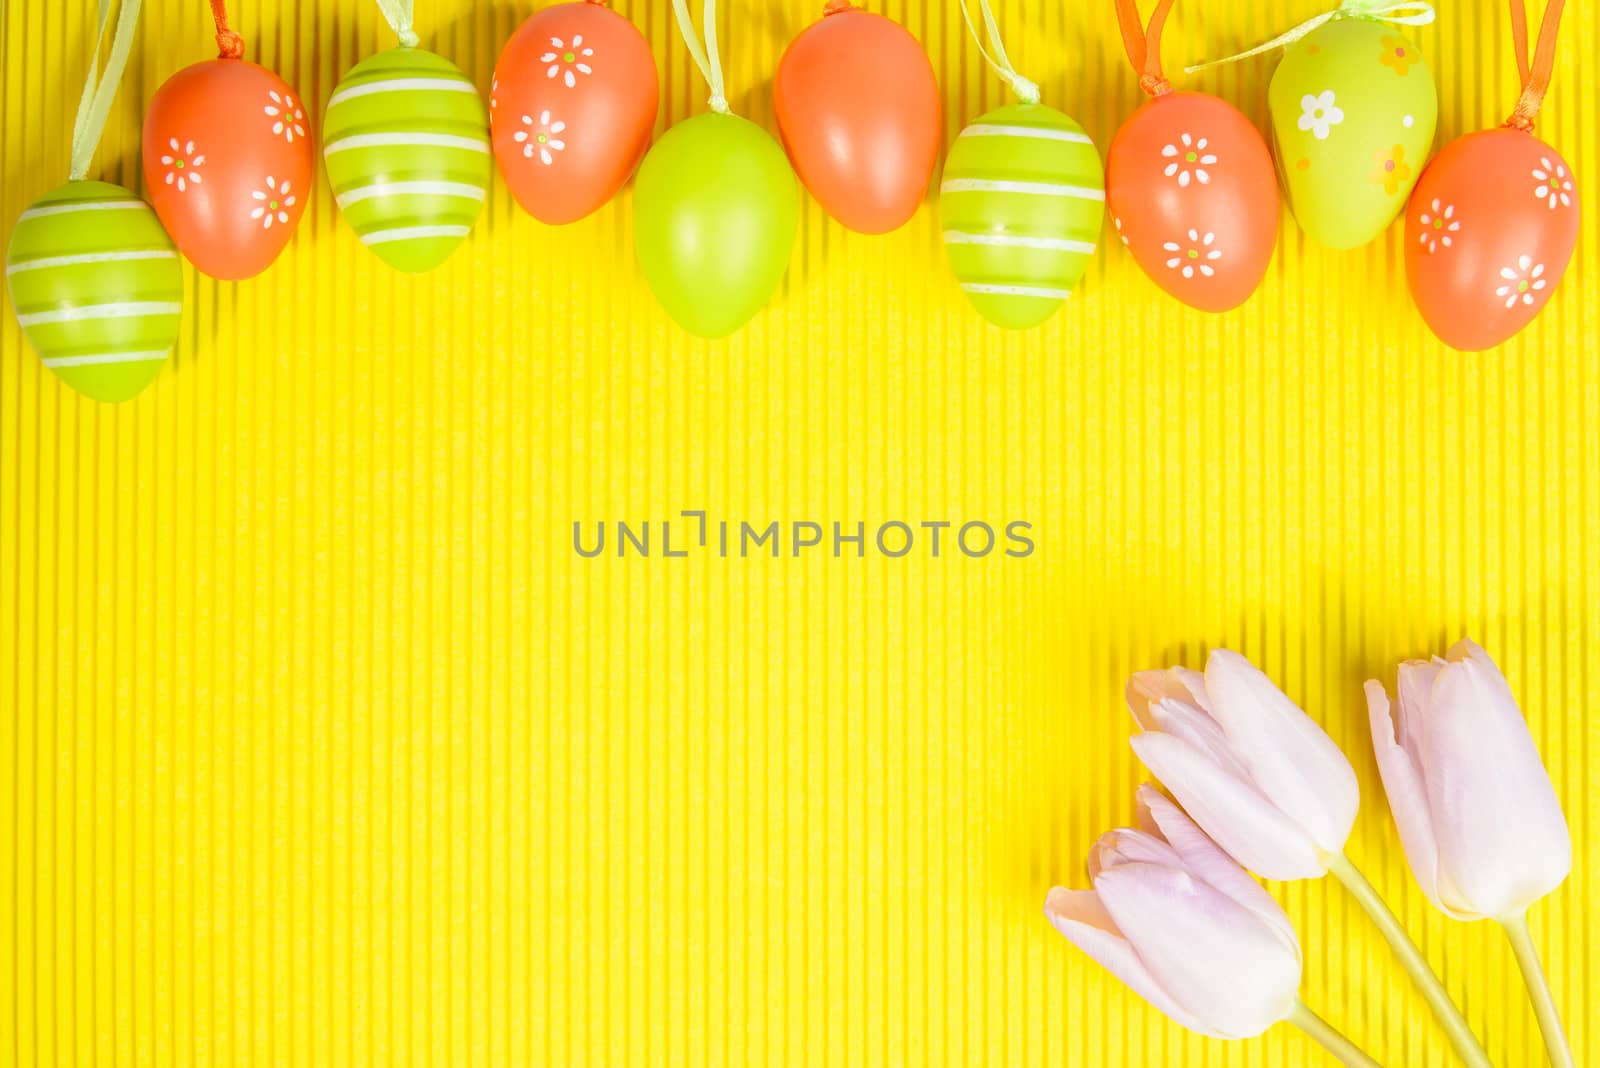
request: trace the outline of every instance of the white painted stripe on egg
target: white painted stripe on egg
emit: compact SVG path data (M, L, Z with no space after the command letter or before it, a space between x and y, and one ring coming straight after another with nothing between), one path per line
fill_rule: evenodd
M132 261L175 259L178 254L172 250L139 250L135 251L103 252L37 258L8 264L6 270L8 276L34 270L84 264Z
M328 108L347 100L383 93L413 91L446 91L476 93L476 88L472 83L463 79L445 78L396 78L345 87L335 92L328 102Z
M361 236L362 242L368 246L418 238L447 237L463 237L469 232L470 227L462 225L431 225L397 228L375 231Z
M1101 201L1105 199L1105 190L1061 184L988 179L954 178L945 180L941 186L941 192L1000 192Z
M483 201L487 192L480 187L466 183L442 181L403 181L401 182L377 183L356 187L336 196L337 206L342 209L351 204L377 197L396 195L436 195Z
M1070 252L1093 256L1097 248L1094 243L1061 238L975 233L959 231L944 231L945 243L956 245L973 245L997 247L1008 247Z
M962 290L971 293L1042 298L1064 300L1071 296L1072 290L1045 287L1023 286L977 283L962 283Z
M41 361L48 367L55 368L155 361L165 359L169 350L157 351L132 351L100 353L85 355L45 358Z
M17 315L18 322L24 327L36 325L96 320L130 318L181 314L183 305L179 302L115 302L68 307L49 311Z
M966 127L960 136L977 136L1010 137L1054 141L1087 145L1093 145L1093 141L1087 135L1066 130L1010 125L986 124L977 124Z
M327 144L324 149L325 156L348 150L373 147L436 147L455 148L487 154L490 150L489 141L481 139L453 135L418 133L382 133L351 135Z
M127 200L71 203L51 205L29 208L18 216L18 221L51 216L93 211L131 210L145 207L143 200Z

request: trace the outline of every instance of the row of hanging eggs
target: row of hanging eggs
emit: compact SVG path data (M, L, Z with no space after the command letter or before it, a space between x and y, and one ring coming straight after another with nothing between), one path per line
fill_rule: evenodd
M591 0L547 7L524 22L500 56L489 114L463 72L409 40L352 68L328 101L324 157L340 211L374 253L402 271L424 271L440 263L472 228L488 192L491 153L518 202L543 222L570 223L612 198L639 166L636 242L642 269L661 302L686 329L711 338L733 332L765 303L785 271L799 215L792 168L833 217L864 234L892 231L914 214L936 165L942 115L932 68L919 44L899 24L836 0L785 51L773 87L784 153L752 122L715 112L678 124L651 149L659 82L647 42L629 21ZM945 242L954 272L977 309L1000 326L1025 327L1044 321L1070 293L1093 255L1108 198L1122 239L1144 271L1183 302L1216 312L1241 304L1262 279L1276 241L1277 187L1264 141L1238 109L1208 94L1159 92L1126 122L1113 142L1104 178L1094 144L1074 120L1032 99L986 114L965 128L952 146L942 187ZM1337 249L1374 239L1405 206L1432 141L1437 97L1421 52L1395 28L1368 18L1336 18L1288 46L1268 92L1279 177L1296 219L1311 237ZM280 77L225 50L224 57L180 70L157 93L146 116L143 159L154 210L178 249L208 275L241 280L262 271L282 250L304 210L314 168L304 106ZM1453 143L1424 174L1407 216L1407 274L1423 316L1446 343L1469 350L1504 342L1538 313L1564 271L1577 237L1577 194L1561 156L1525 128L1488 131ZM87 395L110 401L134 395L155 375L178 330L172 300L142 300L109 263L168 256L129 210L95 234L96 248L76 251L75 215L139 202L126 189L85 187L25 212L10 258L34 248L69 248L69 254L7 266L18 307L134 308L138 316L22 313L24 328L51 368Z
M631 175L647 144L656 113L657 78L648 44L630 22L596 2L576 2L547 7L525 21L503 50L491 103L507 116L494 124L473 82L448 59L420 47L408 24L399 28L400 44L361 61L344 75L328 100L323 120L322 155L338 209L366 247L396 270L419 274L440 265L470 232L487 200L494 158L518 202L547 223L566 223L581 217L609 199ZM309 123L299 98L274 74L235 57L193 65L174 76L156 93L146 117L143 158L153 206L178 247L201 271L221 279L245 279L266 268L286 244L304 210L314 171Z
M861 230L893 230L913 214L935 166L941 120L932 67L912 37L892 21L831 2L826 15L842 17L801 34L780 67L777 110L789 157L758 125L716 112L680 123L651 147L660 90L652 50L635 25L595 0L546 7L522 22L498 58L488 111L469 78L447 59L420 47L408 19L395 25L400 44L358 63L337 84L324 112L322 154L339 211L371 252L396 269L417 274L439 266L470 232L488 195L493 157L518 203L542 222L559 225L580 219L605 203L638 171L636 243L641 269L664 306L688 330L711 338L731 333L763 306L784 275L798 226L799 200L790 160L828 208ZM177 337L182 297L174 247L205 274L240 281L264 271L286 246L305 210L315 171L310 123L299 96L278 75L242 58L242 41L219 23L222 56L178 71L153 96L144 123L143 162L153 213L130 190L75 182L25 212L11 251L31 261L7 268L12 288L42 310L21 322L51 369L96 400L127 400L154 379ZM119 225L80 227L82 213L91 209ZM66 250L65 257L31 256L35 248Z

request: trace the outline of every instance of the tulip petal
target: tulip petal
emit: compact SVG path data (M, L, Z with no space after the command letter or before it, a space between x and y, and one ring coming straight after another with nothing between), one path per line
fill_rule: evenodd
M1207 659L1206 684L1216 718L1225 731L1230 749L1249 770L1252 782L1326 853L1342 852L1359 808L1359 786L1352 766L1328 735L1246 658L1227 650L1217 650Z
M1127 703L1136 721L1143 730L1164 732L1183 738L1203 751L1230 773L1242 779L1249 779L1248 772L1229 749L1227 739L1221 727L1206 710L1206 705L1196 700L1196 691L1205 692L1198 673L1187 671L1196 688L1190 689L1179 672L1187 669L1173 669L1169 671L1141 671L1130 678L1126 692Z
M1117 828L1102 835L1091 849L1088 859L1088 866L1091 879L1103 871L1127 863L1151 863L1178 868L1184 867L1180 856L1166 840L1145 831L1123 828Z
M1256 915L1275 929L1296 954L1300 952L1297 937L1290 921L1277 901L1199 828L1178 806L1152 785L1141 785L1136 793L1141 823L1155 827L1180 858L1184 868Z
M1441 894L1438 853L1421 770L1408 750L1398 743L1389 700L1383 685L1370 679L1365 686L1374 751L1381 778L1406 856L1417 883L1429 900L1452 917L1465 920L1481 918L1471 912L1458 910L1457 903L1446 903ZM1401 701L1404 708L1406 688L1401 682ZM1418 713L1413 711L1412 720L1418 719ZM1431 674L1426 685L1431 689Z
M1399 745L1416 759L1423 751L1427 710L1434 683L1444 662L1436 658L1432 661L1410 660L1401 663L1397 673L1397 692L1398 714L1395 734Z
M1564 816L1525 720L1502 674L1482 650L1468 642L1455 646L1434 684L1424 730L1426 748L1420 757L1442 870L1473 911L1501 920L1516 915L1560 884L1571 870L1571 842Z
M1101 874L1094 882L1100 903L1162 991L1215 1034L1236 1039L1258 1035L1289 1015L1302 977L1299 952L1283 944L1278 931L1226 895L1184 872L1147 864L1127 864Z
M1045 915L1056 930L1147 1002L1181 1026L1204 1035L1219 1037L1186 1012L1163 991L1127 941L1119 932L1094 891L1076 891L1058 887L1051 889L1045 902Z
M1225 851L1246 869L1269 879L1287 880L1320 877L1327 872L1315 844L1250 783L1229 774L1193 745L1173 735L1153 732L1130 738L1130 745L1149 771L1168 789L1195 822Z
M1128 690L1130 708L1135 692L1151 702L1167 699L1193 705L1210 716L1211 712L1209 697L1206 692L1203 673L1179 666L1163 670L1149 670L1137 672L1129 679Z

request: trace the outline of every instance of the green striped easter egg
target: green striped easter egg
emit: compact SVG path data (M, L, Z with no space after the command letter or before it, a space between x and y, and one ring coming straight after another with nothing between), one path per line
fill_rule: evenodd
M132 398L156 378L178 336L184 284L178 254L152 209L126 188L98 181L72 181L39 199L20 215L8 248L6 272L10 296L21 327L46 366L76 390L97 401L114 402Z
M339 209L368 247L394 268L417 274L440 264L467 235L481 211L490 184L492 166L487 112L472 82L445 58L418 48L400 47L372 56L349 71L330 98L323 123L324 160Z
M1039 104L1016 104L987 113L963 130L949 152L941 187L941 210L945 244L953 271L977 310L995 324L1020 330L1045 321L1070 294L1095 253L1103 221L1105 193L1102 161L1093 143L1078 124L1063 113Z

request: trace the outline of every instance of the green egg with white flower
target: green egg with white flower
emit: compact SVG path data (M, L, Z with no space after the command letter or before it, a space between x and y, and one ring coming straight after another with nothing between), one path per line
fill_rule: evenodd
M11 236L6 259L7 283L19 325L45 365L72 388L96 401L117 402L133 398L158 376L180 332L184 282L176 249L151 207L124 187L97 181L71 181L40 198L21 214Z
M1316 242L1335 249L1357 248L1377 238L1404 207L1432 148L1437 116L1437 92L1432 73L1416 44L1396 26L1373 19L1349 17L1331 20L1287 48L1270 84L1269 101L1276 159L1287 200L1301 228Z

